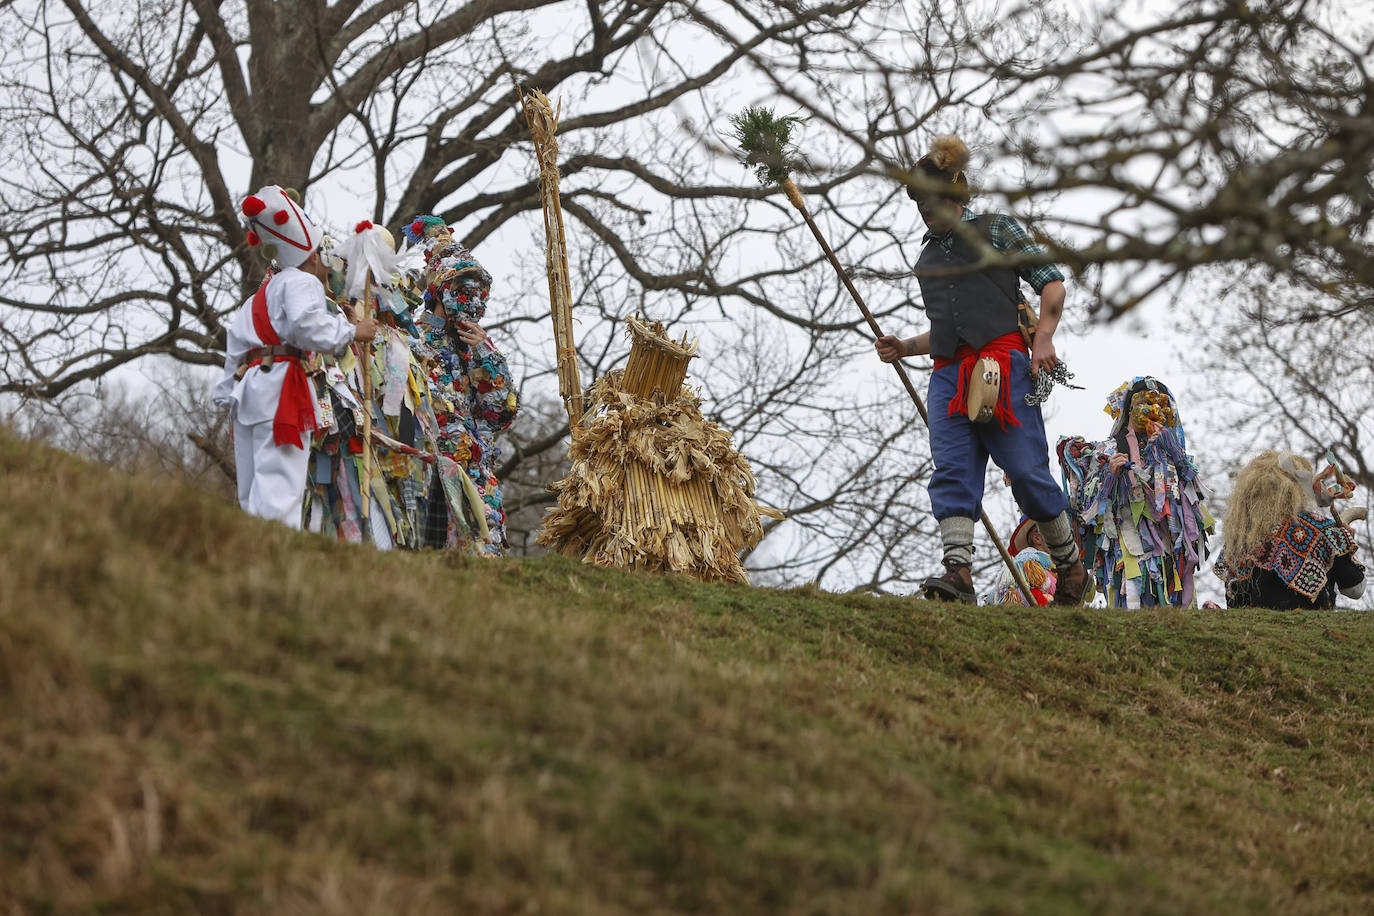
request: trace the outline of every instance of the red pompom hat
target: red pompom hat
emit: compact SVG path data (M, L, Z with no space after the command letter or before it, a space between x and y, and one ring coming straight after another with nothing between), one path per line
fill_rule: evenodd
M270 259L274 259L283 267L298 267L306 261L319 245L323 234L305 213L297 199L285 189L275 185L265 187L242 201L241 210L247 221L249 245L262 248L263 254Z

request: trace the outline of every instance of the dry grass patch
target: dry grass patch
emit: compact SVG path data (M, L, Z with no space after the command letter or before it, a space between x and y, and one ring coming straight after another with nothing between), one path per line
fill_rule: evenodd
M1374 622L1363 615L1194 614L952 608L906 600L741 588L595 570L562 560L475 562L435 554L381 555L290 532L161 481L105 473L68 457L0 437L0 463L9 491L0 516L0 913L327 913L576 912L997 913L1366 912L1374 899L1371 733L1374 729Z

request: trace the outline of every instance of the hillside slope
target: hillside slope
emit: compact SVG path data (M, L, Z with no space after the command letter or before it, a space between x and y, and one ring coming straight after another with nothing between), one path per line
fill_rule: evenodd
M47 913L1091 913L1368 912L1374 905L1374 615L961 609L909 600L739 588L589 569L558 558L478 563L430 553L384 555L286 531L193 491L117 474L0 434L0 914Z

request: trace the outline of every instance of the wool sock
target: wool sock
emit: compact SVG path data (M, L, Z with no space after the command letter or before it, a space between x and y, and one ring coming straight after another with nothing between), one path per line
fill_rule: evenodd
M1142 580L1139 578L1130 578L1125 580L1123 584L1127 609L1140 609L1142 605Z
M1049 553L1058 567L1062 568L1079 560L1080 553L1074 538L1067 512L1061 512L1057 517L1047 521L1036 521L1037 526L1045 542Z
M939 520L938 525L944 552L944 561L948 564L971 566L974 529L974 519L965 517L949 517Z

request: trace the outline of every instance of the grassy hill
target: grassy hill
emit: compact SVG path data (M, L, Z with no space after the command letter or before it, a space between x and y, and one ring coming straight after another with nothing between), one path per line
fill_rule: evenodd
M110 472L0 434L0 914L305 913L1362 913L1374 903L1374 615L968 609L907 600L729 587L590 569L564 560L477 562L431 554L379 554L285 531L196 492Z

